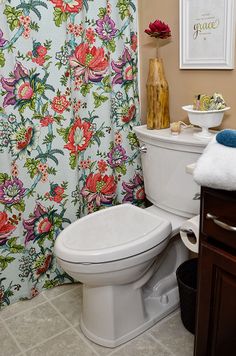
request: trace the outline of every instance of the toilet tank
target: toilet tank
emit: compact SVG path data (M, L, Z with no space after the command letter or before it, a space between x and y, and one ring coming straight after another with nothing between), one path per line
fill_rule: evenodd
M143 170L145 191L148 200L158 207L165 210L183 217L190 217L199 213L200 205L199 195L200 191L200 187L194 182L192 174L186 173L186 166L196 162L207 144L207 142L199 140L192 135L199 129L187 128L183 129L179 135L175 136L171 134L170 129L154 130L148 130L145 125L134 128L140 143L141 153L141 158Z

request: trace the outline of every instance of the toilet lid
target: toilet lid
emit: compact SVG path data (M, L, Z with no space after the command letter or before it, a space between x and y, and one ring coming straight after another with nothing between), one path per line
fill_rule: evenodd
M124 204L102 210L77 220L60 233L55 244L55 252L58 257L66 261L73 263L100 263L122 259L133 256L148 250L159 244L168 237L171 231L171 226L170 222L162 218L156 216L145 210L129 204Z

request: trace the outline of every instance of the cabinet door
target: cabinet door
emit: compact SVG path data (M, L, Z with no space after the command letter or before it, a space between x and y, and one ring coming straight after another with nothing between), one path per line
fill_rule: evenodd
M198 290L197 315L197 319L195 343L195 356L224 356L222 355L232 356L236 356L236 257L209 244L202 242L201 247L199 263Z

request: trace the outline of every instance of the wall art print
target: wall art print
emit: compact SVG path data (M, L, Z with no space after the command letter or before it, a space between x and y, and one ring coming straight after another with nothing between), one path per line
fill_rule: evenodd
M234 0L180 0L180 69L234 69L235 35L235 21Z

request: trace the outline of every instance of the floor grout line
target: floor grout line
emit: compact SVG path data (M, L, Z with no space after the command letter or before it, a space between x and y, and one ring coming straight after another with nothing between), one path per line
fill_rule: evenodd
M20 351L20 353L24 353L24 351L17 339L16 340L15 336L11 331L11 329L10 329L5 321L6 320L2 320L2 322L4 326L8 332L11 337L12 337ZM19 353L18 354L19 356Z
M29 352L27 351L33 350L33 349L42 345L46 343L46 342L51 340L56 337L61 335L62 334L66 331L70 330L71 328L71 326L69 326L69 327L58 333L50 337L43 340L43 341L36 344L24 350L24 353Z
M48 300L53 300L68 293L72 290L75 290L81 288L81 284L77 283L76 282L77 286L75 287L73 287L53 297L49 298L47 295L47 291L43 291L42 293L44 297Z
M150 333L148 335L158 344L166 351L172 355L172 356L176 356L175 355L172 351L173 350L171 350L167 347L159 340L156 338Z
M99 355L95 349L93 349L93 348L87 341L82 339L81 335L79 333L73 324L69 321L65 317L60 311L51 301L50 299L49 301L50 305L53 307L64 320L71 325L72 328L80 338L80 339L84 341L90 349L94 352L95 352L95 354L99 356ZM78 325L77 323L76 327Z
M78 287L72 288L52 298L47 297L44 293L46 292L44 291L39 294L40 297L40 295L45 299L33 306L30 306L23 310L18 312L11 316L6 318L2 318L0 309L0 320L8 320L16 316L20 315L29 310L32 310L39 306L44 304L51 300L53 300L59 297L68 293L72 290L77 290L75 289L79 288L79 284ZM34 298L28 300L24 300L25 303L29 302L29 306L30 304L30 303ZM11 308L11 305L7 306L1 311L4 311L5 309L6 308ZM16 304L20 303L23 301L19 301L13 304L12 305L12 306ZM37 298L37 297L38 296L34 297Z
M76 328L75 326L73 328L77 334L80 338L81 339L85 342L88 347L98 356L100 356L100 355L93 347L88 341L86 337L87 336L83 336L85 335L79 333L79 332ZM79 324L75 325L77 326L79 326ZM109 356L108 354L107 356Z
M13 338L19 348L22 353L26 352L50 340L64 332L74 326L65 318L61 312L59 312L57 308L53 305L49 299L45 299L43 302L36 305L34 307L28 308L27 309L12 316L8 318L2 320L3 323L9 333ZM29 348L24 350L20 345L12 332L11 334L11 331L7 324L7 320L9 320L24 313L24 312L31 311L39 306L41 306L44 304L49 304L63 319L63 320L67 322L65 323L69 326L62 331L50 337L45 339L41 342L36 344Z
M70 325L70 327L73 327L73 324L66 318L65 317L60 311L52 302L51 300L48 300L48 302L53 308L63 319L66 323Z
M34 306L30 306L23 310L24 311L19 311L4 319L1 315L1 310L0 313L0 320L2 324L5 328L9 335L9 340L11 337L14 341L18 349L18 353L13 356L26 356L27 352L36 349L41 346L46 344L49 341L62 335L66 332L75 333L79 339L85 343L87 352L93 352L95 356L103 356L103 350L96 349L92 342L87 338L79 328L79 323L74 324L64 316L60 309L60 305L57 307L54 303L57 299L75 290L78 290L82 287L79 283L76 287L69 288L60 294L54 296L50 298L47 295L47 291L43 291L42 294L43 300ZM8 325L8 321L23 314L31 311L46 304L50 305L56 313L66 324L65 329L49 337L42 340L34 345L24 349L18 341ZM168 355L173 356L177 355L173 351L154 335L152 333L152 327L144 333L147 335L158 345L163 348L163 351L168 353ZM119 351L125 349L130 342L127 342L122 345L112 348L107 351L106 356L112 356L115 354L119 355ZM180 313L179 308L178 308L157 323L160 328L163 323L170 321L172 318ZM29 301L29 306L30 304L30 299ZM78 317L81 315L79 313Z
M95 354L99 356L99 355L93 347L85 340L83 340L81 336L73 324L67 320L57 307L53 305L53 302L52 304L50 300L50 303L52 306L58 313L62 318L70 324L72 328L80 338L80 339L84 341L87 345ZM78 325L77 323L76 327Z
M4 319L5 318L1 318L1 320L6 321L7 321L17 316L21 315L26 312L30 310L32 310L38 307L39 306L40 306L47 303L49 301L46 299L44 300L41 302L40 302L37 304L31 307L29 307L21 311L20 311L13 315ZM21 301L17 302L20 303L20 302ZM30 303L30 300L29 301Z

